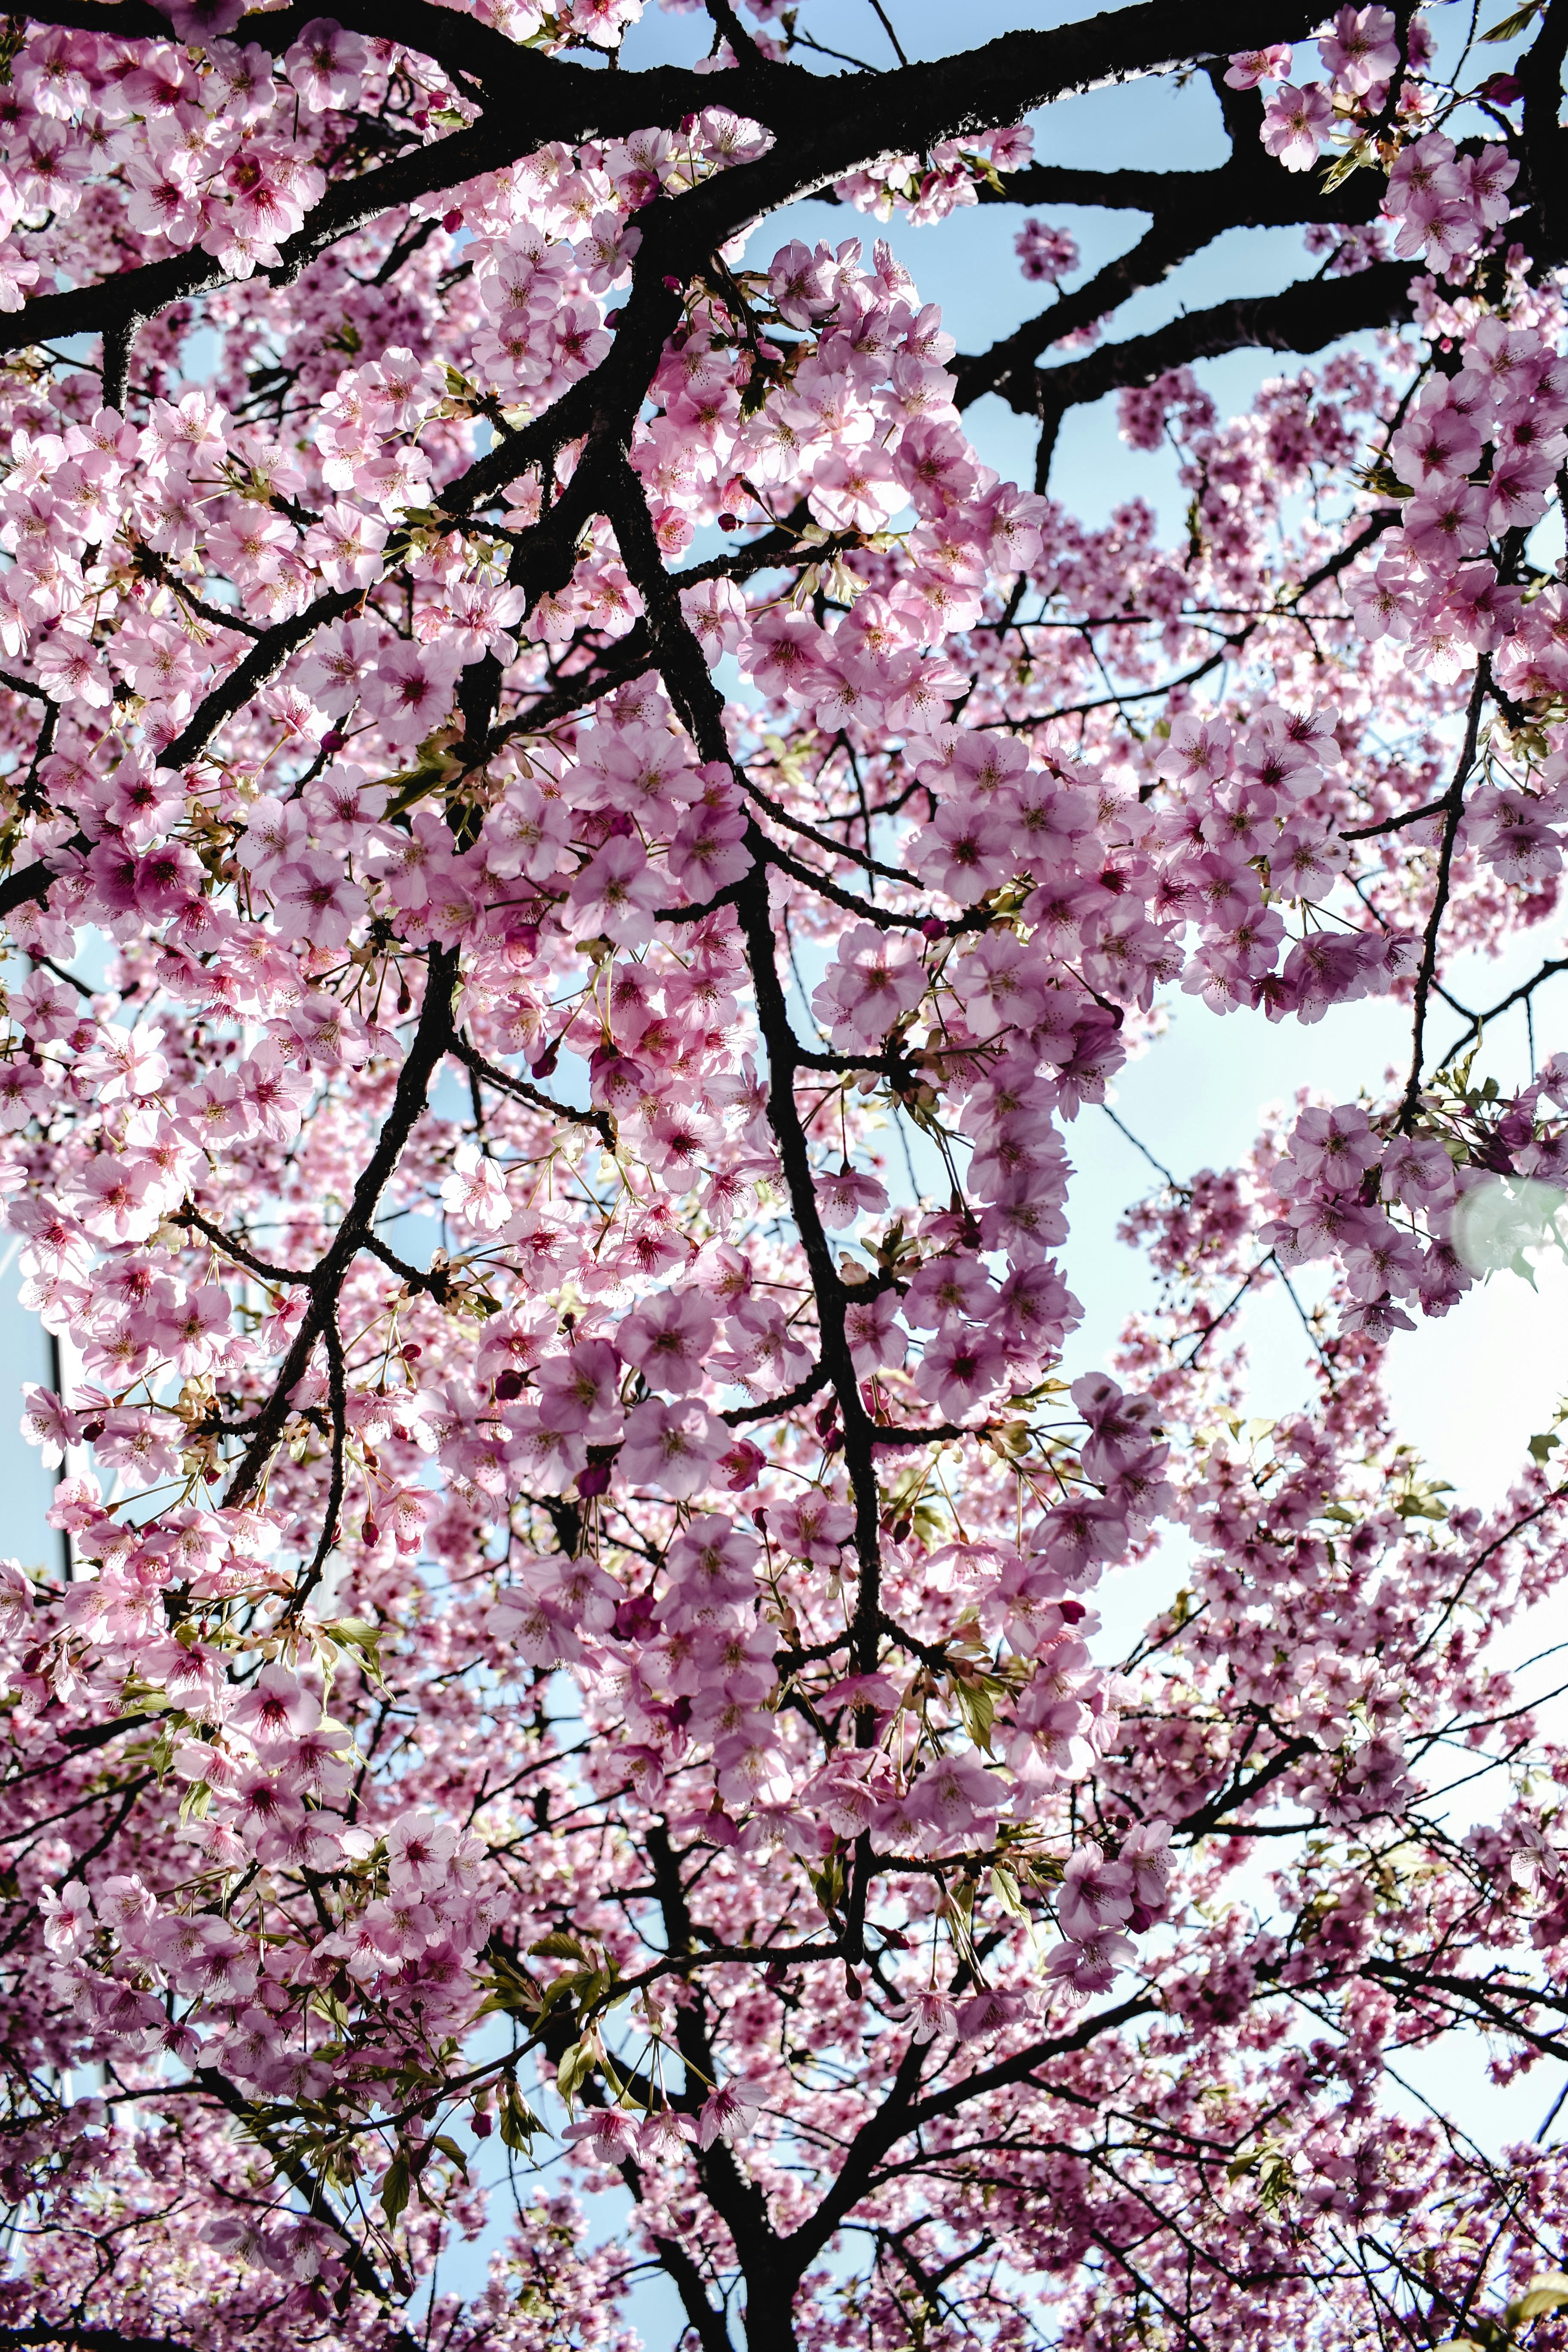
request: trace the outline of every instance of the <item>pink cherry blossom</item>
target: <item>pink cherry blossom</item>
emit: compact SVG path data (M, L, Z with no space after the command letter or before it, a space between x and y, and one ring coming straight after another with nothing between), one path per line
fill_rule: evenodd
M17 1309L41 1327L16 1411L42 1463L0 1567L0 1777L10 2334L44 2340L394 2352L415 2323L449 2347L622 2345L656 2273L705 2345L1085 2344L1152 2319L1204 2346L1471 2330L1496 2346L1568 2217L1568 2160L1532 2107L1501 2168L1476 2143L1459 2061L1485 2035L1500 2097L1531 2097L1568 1948L1563 1763L1529 1643L1559 1594L1564 1499L1551 1423L1475 1498L1406 1439L1385 1355L1556 1251L1568 1179L1568 1060L1555 1034L1568 790L1568 593L1551 554L1568 432L1562 241L1533 97L1557 75L1549 11L1465 88L1424 10L1337 7L1299 85L1288 46L1131 9L900 64L907 27L794 9L754 0L648 67L640 0L493 0L345 26L205 5L12 28L0 100L0 1194ZM1179 173L1119 83L1208 62L1233 153ZM1095 200L1153 219L1103 268L1048 215ZM1081 410L1112 396L1124 455L1107 499L1084 494ZM921 302L921 251L971 237L965 319ZM1104 85L1092 152L1066 155L1044 114L1068 86ZM1257 285L1205 287L1219 237L1267 220ZM1440 2028L1455 2064L1413 2105L1394 2078ZM838 199L830 236L768 227L803 186ZM1182 241L1197 274L1141 323L1131 310ZM973 259L1014 244L1011 310Z
M1284 80L1271 95L1265 109L1263 138L1267 150L1292 172L1309 171L1315 163L1332 119L1328 93L1322 84L1313 83L1300 87Z

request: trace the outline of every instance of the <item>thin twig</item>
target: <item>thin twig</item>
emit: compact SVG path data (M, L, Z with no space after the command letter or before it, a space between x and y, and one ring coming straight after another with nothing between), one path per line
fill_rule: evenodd
M1191 1198L1191 1188L1181 1183L1167 1168L1121 1119L1109 1105L1102 1101L1099 1106L1103 1114L1124 1138L1164 1180L1172 1191L1184 1197Z
M607 1150L614 1151L617 1141L614 1115L603 1108L580 1109L556 1100L542 1090L489 1062L459 1032L449 1041L448 1051L483 1082L510 1094L548 1116L567 1123L590 1127L598 1132Z
M1463 806L1465 786L1474 763L1481 714L1491 680L1489 658L1482 656L1470 698L1461 754L1445 802L1446 813L1433 905L1425 933L1421 964L1415 991L1411 1069L1397 1122L1397 1131L1407 1132L1413 1122L1419 1097L1425 1054L1425 1029L1429 999L1435 977L1439 935L1449 896L1453 858Z

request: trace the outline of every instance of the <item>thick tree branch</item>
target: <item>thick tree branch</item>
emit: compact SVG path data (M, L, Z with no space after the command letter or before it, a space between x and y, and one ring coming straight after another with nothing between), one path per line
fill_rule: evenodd
M234 669L201 701L184 729L163 754L163 764L172 769L184 768L201 757L223 724L246 706L255 694L279 675L291 653L322 627L345 615L362 602L362 591L327 591L300 614L269 628Z
M514 125L482 120L431 147L421 147L352 179L336 182L310 212L301 228L279 246L280 263L262 275L276 287L289 284L329 246L394 208L482 171L497 168L521 152ZM0 352L87 333L101 334L127 349L135 331L177 301L189 300L230 282L216 258L199 248L141 266L90 285L36 297L17 311L0 314Z
M799 2275L819 2253L874 2182L879 2162L900 2140L992 2094L1018 2085L1051 2062L1085 2048L1103 2034L1115 2032L1140 2017L1156 2013L1159 2004L1152 1995L1137 1994L1109 2010L1094 2012L1070 2032L1031 2045L1012 2057L966 2075L921 2099L915 2098L927 2045L909 2043L879 2108L854 2135L833 2183L811 2216L784 2242L784 2252Z
M1344 278L1302 280L1273 296L1238 298L1180 318L1148 334L1103 346L1079 359L1045 369L1015 372L994 385L981 383L973 393L996 388L1015 410L1055 425L1068 408L1092 402L1119 388L1146 383L1172 369L1247 347L1306 354L1360 330L1403 323L1413 315L1409 290L1414 271L1408 262L1391 261Z
M1115 310L1132 294L1159 283L1229 228L1328 221L1355 224L1374 219L1384 184L1378 174L1360 173L1326 195L1318 175L1287 175L1263 150L1253 126L1251 138L1226 165L1205 173L1106 174L1105 178L1139 183L1152 217L1151 228L1133 247L984 353L955 360L958 406L966 407L986 392L1003 392L1026 373L1050 345ZM1091 183L1100 175L1069 172L1068 180ZM1080 194L1074 201L1097 202L1093 194Z
M43 858L27 866L14 870L0 877L0 921L25 905L43 902L54 882L60 878L59 869ZM65 844L62 851L50 851L49 857L64 855L86 856L94 845L85 835L77 834Z
M960 57L900 68L888 74L821 77L757 59L723 79L722 98L774 131L768 155L708 180L682 198L648 206L639 225L660 248L661 274L694 267L743 221L812 192L889 149L921 149L934 140L989 127L1071 93L1149 73L1263 37L1297 38L1311 29L1312 10L1288 0L1260 15L1255 0L1213 0L1186 13L1178 40L1164 0L1142 4L1047 32L1014 32ZM478 72L489 108L468 130L332 187L281 251L269 281L287 285L328 245L390 208L514 160L544 139L612 135L656 122L675 123L718 96L712 79L658 68L641 75L607 75L522 50L470 17L418 4L369 10L362 0L338 12L348 27L401 40L456 68ZM0 321L0 351L86 332L126 333L166 307L225 282L214 257L196 250L68 293L41 296ZM285 47L303 25L295 10L247 16L237 35ZM93 27L147 38L153 12L133 0L94 13ZM559 447L576 435L582 384L558 401ZM519 463L509 476L502 454L481 479L496 489L532 460L518 450ZM37 22L86 21L76 0L47 9ZM681 225L667 252L662 225L672 216Z

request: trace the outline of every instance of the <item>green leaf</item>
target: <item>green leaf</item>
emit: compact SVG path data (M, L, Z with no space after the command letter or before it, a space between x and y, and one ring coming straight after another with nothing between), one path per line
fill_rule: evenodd
M1529 0L1529 5L1514 10L1480 37L1486 43L1500 43L1511 40L1524 32L1539 11L1541 0Z
M1255 2171L1258 2175L1259 2200L1265 2209L1277 2212L1288 2198L1295 2193L1296 2183L1289 2158L1273 2143L1266 2140L1262 2145L1230 2160L1226 2167L1227 2179L1233 2183Z
M408 2202L410 2178L409 2163L405 2151L400 2147L384 2174L380 2195L380 2200L389 2227L394 2226Z
M755 416L764 405L769 393L774 386L774 373L764 365L753 363L752 373L741 391L741 413L743 420Z
M597 2053L592 2038L585 2038L568 2046L559 2063L557 2074L558 2090L563 2101L570 2104L580 2087L593 2072Z
M999 1685L988 1677L977 1676L973 1679L955 1680L952 1685L953 1696L966 1729L973 1742L988 1755L992 1753L991 1736Z
M807 1875L823 1910L830 1915L837 1909L845 1895L847 1881L842 1856L837 1852L831 1852L819 1867L807 1869Z
M500 1952L491 1955L490 1987L479 2013L489 2013L498 2009L521 2016L531 2017L541 2012L542 2004L539 1987Z
M1437 1498L1445 1488L1443 1481L1414 1482L1410 1487L1394 1497L1394 1509L1403 1519L1423 1517L1439 1522L1448 1517L1448 1506Z
M1026 1924L1029 1916L1021 1899L1017 1881L1010 1871L996 1866L990 1874L992 1889L1001 1906L1011 1916Z
M467 2178L468 2158L458 2144L448 2136L436 2133L433 2137L433 2145L455 2163Z
M1568 2304L1568 2276L1559 2270L1541 2274L1531 2281L1524 2294L1509 2305L1506 2316L1510 2326L1517 2326Z
M590 1964L588 1952L577 1937L569 1931L556 1930L545 1935L528 1948L530 1955L575 1959L586 1966Z
M512 2150L531 2150L533 2137L544 2128L540 2120L522 2098L513 2079L507 2079L500 2106L499 2126L502 2144Z
M1531 1436L1527 1449L1537 1464L1544 1465L1550 1452L1562 1444L1563 1440L1554 1433L1544 1433Z
M1325 194L1335 190L1358 170L1366 166L1372 161L1369 142L1360 141L1327 166L1322 175L1321 185Z
M344 1619L323 1623L314 1633L314 1645L319 1658L325 1666L335 1663L336 1649L347 1647L356 1652L362 1669L374 1687L384 1694L385 1688L379 1648L387 1630L384 1625L355 1619Z
M595 1972L580 1970L565 1971L556 1978L545 1988L542 1999L535 2004L538 2015L542 2018L563 2000L575 1999L596 1981Z

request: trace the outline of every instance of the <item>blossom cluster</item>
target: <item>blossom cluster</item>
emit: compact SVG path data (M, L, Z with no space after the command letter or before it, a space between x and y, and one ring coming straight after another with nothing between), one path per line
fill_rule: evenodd
M1458 1866L1422 1809L1446 1739L1509 1759L1521 1706L1455 1595L1491 1628L1551 1589L1555 1495L1537 1457L1497 1514L1452 1513L1387 1429L1376 1349L1542 1232L1568 1167L1562 1057L1509 1095L1424 1047L1445 920L1473 945L1551 910L1568 814L1563 587L1527 554L1568 450L1563 300L1506 237L1518 158L1440 128L1421 18L1345 7L1318 43L1330 85L1298 89L1278 46L1232 61L1284 166L1304 171L1334 118L1389 171L1380 237L1424 270L1415 340L1331 354L1226 422L1189 368L1128 383L1118 416L1133 450L1173 446L1188 506L1184 548L1132 499L1095 530L987 466L967 435L954 341L886 242L747 244L796 22L769 5L729 24L668 121L626 127L623 71L590 76L600 133L506 143L480 89L492 37L574 90L573 42L615 49L636 0L429 11L396 42L317 19L274 50L237 0L189 0L163 37L23 27L1 100L4 302L92 299L135 240L180 298L104 331L97 369L42 341L0 374L0 839L10 940L0 1036L0 1202L59 1375L25 1393L69 1573L0 1566L7 2030L19 2086L0 2187L51 2235L17 2326L76 2326L97 2287L75 2268L105 2179L133 2183L146 2292L115 2323L162 2338L181 2262L262 2341L395 2342L384 2314L480 2213L472 2148L551 2137L587 2176L636 2183L638 2240L697 2297L754 2231L816 2246L804 2146L954 2147L952 2233L1005 2226L1010 2269L1089 2277L1098 2193L1047 2133L1004 2198L976 2148L1020 2139L1010 2101L1048 2064L1074 2112L1127 2111L1139 2195L1173 2180L1298 2290L1340 2225L1446 2212L1452 2150L1374 2106L1396 2002L1475 1910L1498 1948L1562 1961L1557 1758ZM1075 1134L1176 1006L1306 1023L1375 994L1412 1003L1415 1069L1401 1095L1297 1108L1248 1169L1170 1182L1133 1219L1166 1296L1107 1370L1082 1366L1069 1216ZM1222 1337L1237 1297L1331 1256L1318 1414L1248 1427ZM484 2298L452 2342L605 2343L616 2286L565 2205L541 2200L510 2258L535 2300ZM1001 128L860 163L837 189L858 210L931 224L1027 162L1030 132ZM1183 1528L1191 1580L1114 1671L1104 1580L1152 1559L1162 1520ZM856 2310L810 2287L812 2345L916 2326L880 2275ZM1248 1839L1304 1835L1278 1876L1279 1933L1235 1898ZM890 2246L932 2225L880 2155L856 2192ZM1078 265L1072 238L1036 218L1016 239L1025 278L1054 287ZM1280 2053L1282 2003L1325 2003L1341 2039ZM165 2233L164 2179L202 2219L195 2254ZM1253 2341L1227 2272L1215 2333ZM1173 2292L1182 2231L1149 2260Z

